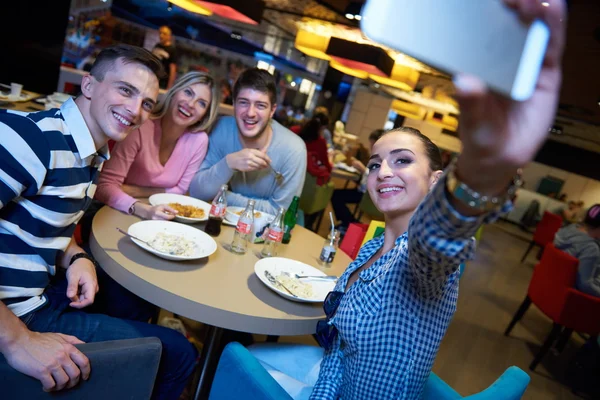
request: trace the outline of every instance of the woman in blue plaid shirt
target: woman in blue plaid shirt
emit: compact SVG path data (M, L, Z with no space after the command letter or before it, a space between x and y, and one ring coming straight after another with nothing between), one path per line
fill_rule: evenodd
M526 20L544 18L551 30L550 42L535 92L528 101L517 103L493 94L476 78L458 75L454 81L461 110L460 133L463 149L459 159L442 174L439 150L430 140L415 129L403 128L389 132L376 142L369 162L368 191L376 206L385 215L385 234L366 243L355 260L340 278L323 305L328 319L318 325L317 335L323 349L278 345L277 350L261 345L252 351L293 398L360 400L369 399L419 399L434 362L435 356L455 310L458 293L459 265L472 257L474 252L474 234L480 225L494 221L500 214L509 210L511 197L518 183L514 181L517 169L531 160L545 139L555 113L561 81L561 59L564 41L565 13L563 0L551 0L546 8L537 0L504 0Z

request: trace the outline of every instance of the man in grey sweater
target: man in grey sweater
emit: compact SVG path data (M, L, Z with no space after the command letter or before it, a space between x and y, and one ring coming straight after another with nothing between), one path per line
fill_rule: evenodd
M555 236L554 243L555 247L577 258L579 261L578 273L576 283L576 288L581 291L591 295L600 297L600 204L596 204L589 209L582 225L572 224L560 229Z
M279 207L287 208L295 195L300 195L303 187L306 170L307 156L305 144L298 136L272 119L276 106L276 87L274 77L264 70L253 68L245 71L240 75L233 88L234 117L221 117L217 124L210 134L208 152L190 187L190 195L211 202L222 184L228 183L230 190L227 194L228 205L245 207L249 199L255 199L255 209L275 215ZM275 170L283 175L283 179L276 179Z

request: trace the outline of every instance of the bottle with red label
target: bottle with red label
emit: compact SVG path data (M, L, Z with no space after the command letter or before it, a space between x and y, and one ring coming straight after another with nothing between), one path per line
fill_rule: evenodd
M221 228L222 222L225 216L227 206L226 195L228 184L223 184L214 199L211 207L208 220L205 227L205 232L212 236L218 236L221 232Z
M261 254L264 257L269 257L276 256L277 252L277 247L282 241L284 233L284 220L285 208L281 207L278 212L275 218L271 223L268 232Z
M246 254L248 242L252 240L252 235L254 223L254 210L255 200L250 199L247 204L246 208L241 215L238 221L231 246L231 250L236 253Z

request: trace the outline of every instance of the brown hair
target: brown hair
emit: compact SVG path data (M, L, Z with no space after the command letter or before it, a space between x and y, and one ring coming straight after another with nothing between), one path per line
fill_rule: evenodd
M425 151L429 159L429 164L432 171L443 170L443 165L440 151L437 145L434 144L428 137L424 135L417 129L410 127L401 127L399 128L393 129L382 133L380 137L385 135L389 133L397 132L406 133L414 136L418 138L422 143L425 149Z
M100 52L91 68L90 73L97 81L103 81L107 71L112 68L117 60L122 59L123 64L136 63L144 66L154 73L160 80L165 74L164 69L159 59L147 50L140 47L123 44L107 47Z
M235 103L241 90L248 88L269 94L271 105L272 106L276 104L276 86L274 77L267 71L257 68L250 68L241 73L234 85L233 90L233 98Z

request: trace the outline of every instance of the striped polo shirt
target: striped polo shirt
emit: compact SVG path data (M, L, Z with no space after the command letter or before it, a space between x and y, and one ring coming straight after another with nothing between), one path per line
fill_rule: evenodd
M45 303L44 291L49 282L50 276L56 273L56 258L69 244L76 225L93 198L97 179L102 164L109 156L107 146L97 151L90 132L77 105L71 98L61 108L31 113L2 110L0 114L0 299L16 316L21 316L38 308Z

